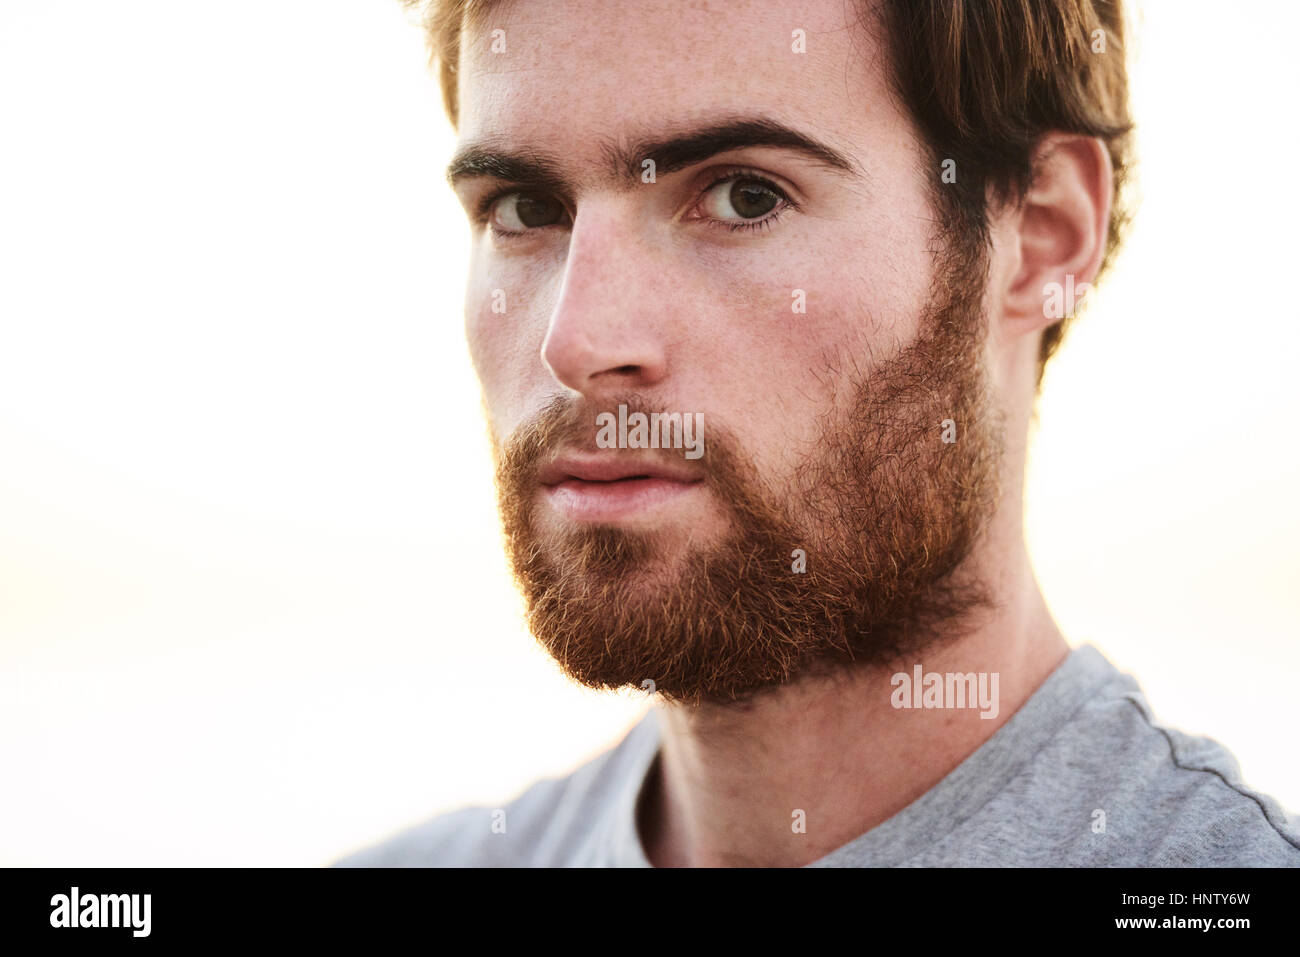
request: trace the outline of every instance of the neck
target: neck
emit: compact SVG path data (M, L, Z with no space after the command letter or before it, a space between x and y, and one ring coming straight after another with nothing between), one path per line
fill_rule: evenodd
M643 793L638 823L647 856L654 866L801 866L817 860L896 814L940 781L1002 726L1065 658L1069 648L1047 609L1030 566L1017 520L998 533L996 524L985 542L983 565L996 597L994 611L956 642L938 642L905 667L868 668L847 675L804 680L777 688L741 705L662 705L663 749ZM918 663L925 673L997 674L997 710L974 706L897 708L895 673L905 673L909 689Z

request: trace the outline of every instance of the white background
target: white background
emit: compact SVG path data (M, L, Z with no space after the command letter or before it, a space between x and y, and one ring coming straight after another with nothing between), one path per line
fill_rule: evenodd
M420 34L393 0L225 0L221 3L0 0L0 865L317 865L443 809L474 800L498 804L539 775L562 772L612 743L646 706L640 696L591 694L569 685L525 632L501 551L479 395L464 348L460 312L468 230L441 173L452 146ZM1091 641L1139 678L1162 719L1229 744L1251 783L1300 810L1300 767L1294 762L1299 650L1296 357L1299 339L1295 105L1300 7L1269 1L1232 4L1149 1L1133 82L1142 147L1144 203L1128 254L1049 368L1027 492L1032 552L1052 608L1072 642Z

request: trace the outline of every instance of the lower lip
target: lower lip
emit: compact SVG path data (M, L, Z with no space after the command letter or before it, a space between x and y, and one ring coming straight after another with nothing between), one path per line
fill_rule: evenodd
M543 487L542 494L556 510L571 520L593 522L608 522L631 518L651 512L683 497L703 484L699 482L684 482L654 477L604 482L569 479L552 486Z

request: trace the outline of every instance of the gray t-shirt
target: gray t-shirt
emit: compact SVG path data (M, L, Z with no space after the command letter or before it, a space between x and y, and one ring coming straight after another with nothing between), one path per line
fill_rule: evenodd
M1190 736L1158 723L1134 678L1117 670L1094 646L1078 646L1004 726L928 792L887 820L809 865L816 867L907 866L1300 866L1300 817L1287 814L1275 800L1244 787L1235 758L1210 738ZM333 863L343 867L480 866L649 866L637 833L634 814L642 784L658 753L660 730L654 708L615 747L565 777L538 781L502 808L474 807L443 814Z

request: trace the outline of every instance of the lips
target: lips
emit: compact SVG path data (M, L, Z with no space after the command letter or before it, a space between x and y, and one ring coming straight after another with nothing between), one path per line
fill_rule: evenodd
M663 462L623 456L607 456L587 457L567 456L558 458L541 468L538 479L544 486L555 486L568 481L592 483L606 483L636 480L655 479L692 485L704 479L700 473L685 466L675 467Z
M539 473L543 496L558 513L571 521L615 523L644 519L692 492L703 483L703 475L684 465L677 465L628 456L563 456L544 466Z

